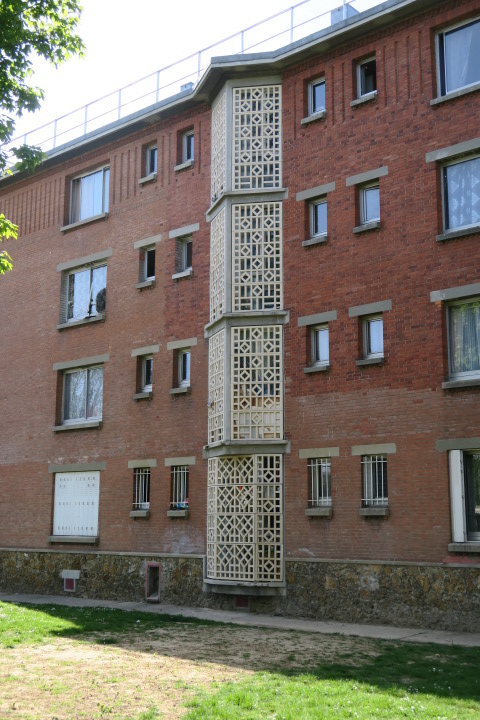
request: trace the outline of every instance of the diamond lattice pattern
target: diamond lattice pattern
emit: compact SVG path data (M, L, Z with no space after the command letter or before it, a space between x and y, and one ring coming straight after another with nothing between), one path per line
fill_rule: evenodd
M208 421L209 443L219 442L224 439L224 382L225 342L225 330L221 330L209 339L209 388Z
M210 231L211 235L210 244L210 322L218 319L224 310L225 286L225 209L222 209L212 221Z
M216 104L212 111L212 140L211 163L211 193L212 201L216 200L225 190L226 180L226 94L225 91Z

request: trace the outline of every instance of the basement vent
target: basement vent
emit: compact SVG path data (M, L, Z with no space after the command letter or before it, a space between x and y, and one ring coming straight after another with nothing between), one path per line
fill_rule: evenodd
M75 570L63 569L61 575L64 582L64 592L76 592L76 582L80 576L80 570Z

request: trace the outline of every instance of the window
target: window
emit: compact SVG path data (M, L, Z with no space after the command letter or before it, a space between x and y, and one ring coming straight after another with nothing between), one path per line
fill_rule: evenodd
M377 316L371 316L363 318L363 336L364 358L382 358L384 353L383 334L383 318L381 314Z
M107 265L100 265L80 269L68 274L66 294L67 300L65 321L74 321L98 315L104 314L106 306L106 289Z
M449 452L450 480L451 507L452 517L452 542L480 541L480 449L454 450Z
M67 424L91 420L101 420L102 416L103 388L103 367L88 367L64 372L63 417L63 422Z
M151 280L155 279L155 247L146 248L143 252L143 275L141 275L141 281Z
M146 176L157 173L157 145L151 146L146 149L146 155L145 159L146 167Z
M444 218L445 230L451 230L480 224L480 157L474 158L450 164L443 167Z
M150 506L150 468L134 468L133 473L133 510L148 510Z
M64 472L55 474L53 529L53 536L96 537L98 533L99 489L100 471L90 471L88 472Z
M308 460L308 464L310 491L309 507L318 507L331 506L332 502L331 493L331 460L328 458L316 458Z
M175 249L175 273L186 272L192 268L193 247L192 240L192 236L177 237Z
M312 328L311 335L311 363L313 366L318 365L329 365L329 332L328 325Z
M380 220L380 203L379 184L377 183L372 185L368 185L360 188L360 221L362 225Z
M478 19L473 22L449 30L438 35L439 81L440 94L443 95L469 86L480 81L480 20Z
M76 223L108 212L109 206L109 167L105 167L101 169L74 179L72 180L71 193L70 223Z
M480 298L467 302L461 302L450 305L447 309L447 316L449 347L449 362L450 378L455 379L474 379L480 377Z
M311 237L313 238L327 235L327 198L310 203L310 221Z
M194 157L194 134L193 129L184 133L182 137L182 162L193 161Z
M308 113L310 116L325 110L325 80L318 80L309 84Z
M388 506L387 467L387 460L385 455L363 455L362 460L363 488L363 494L362 503L364 507Z
M357 97L360 98L371 93L376 92L377 88L376 75L376 62L375 58L369 58L357 64Z
M188 495L189 466L185 465L186 466L172 466L171 471L171 487L172 489L170 507L175 510L188 509L189 500Z
M142 359L142 384L141 388L142 392L152 392L153 367L153 356L147 356Z
M191 354L189 349L179 351L178 356L178 387L186 387L190 386L190 366Z

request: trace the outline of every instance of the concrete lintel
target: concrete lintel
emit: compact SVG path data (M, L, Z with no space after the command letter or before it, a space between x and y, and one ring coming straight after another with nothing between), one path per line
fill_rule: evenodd
M352 307L348 308L348 313L349 317L356 317L365 315L369 315L389 311L392 309L392 302L391 299Z
M140 348L136 348L131 351L131 356L134 357L148 355L158 353L160 348L160 344L155 344L153 345L145 346Z
M333 310L332 311L328 311L311 315L298 317L297 323L298 327L301 327L322 324L337 320L337 311Z
M145 468L157 468L157 459L138 459L136 460L128 460L128 469Z
M162 239L162 233L156 235L145 238L135 241L133 245L134 249L138 249L150 246L159 243Z
M439 452L454 450L470 450L480 448L480 437L472 437L470 438L460 438L436 440L436 450Z
M179 456L177 457L168 457L164 459L164 463L165 467L179 466L184 465L188 465L188 466L196 464L196 456Z
M383 166L378 168L363 172L346 178L346 187L350 187L359 184L364 184L388 175L388 166Z
M432 291L430 294L430 301L435 302L453 300L460 298L474 296L480 294L480 282L467 285Z
M188 225L169 231L169 239L191 235L193 233L199 231L200 227L199 222Z
M395 454L397 450L395 443L378 443L376 444L355 445L351 447L351 456L375 455Z
M106 462L104 461L96 462L65 464L49 464L48 469L48 473L52 474L64 472L78 472L101 471L106 471Z
M324 458L339 457L339 447L323 447L319 448L315 448L299 449L299 459Z
M197 345L197 338L196 337L192 338L188 338L183 340L178 340L167 342L166 348L168 351L173 350L182 349L186 349Z
M94 263L98 261L99 262L113 255L113 248L108 248L108 249L91 254L58 264L56 269L58 273L69 269L78 268L85 265Z
M430 163L440 161L464 154L476 151L480 148L480 137L479 137L434 151L425 154L425 159L427 163Z
M312 199L320 197L326 194L335 190L335 182L331 182L313 188L301 191L296 194L296 201L303 201Z
M102 355L98 355L62 362L58 362L53 364L53 370L56 371L63 370L86 367L88 366L102 364L110 360L110 354L104 354Z

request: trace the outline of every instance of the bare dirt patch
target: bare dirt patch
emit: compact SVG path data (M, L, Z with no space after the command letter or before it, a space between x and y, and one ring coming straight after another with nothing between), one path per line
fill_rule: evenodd
M135 720L151 707L157 708L163 720L174 720L189 712L184 703L199 690L212 691L221 683L237 680L260 669L299 669L312 667L321 662L337 661L340 654L343 662L356 662L360 654L376 654L373 642L363 639L316 635L248 627L208 626L174 623L168 629L160 628L142 633L114 634L92 634L80 640L59 639L41 646L25 646L3 650L0 656L0 720L104 720Z

